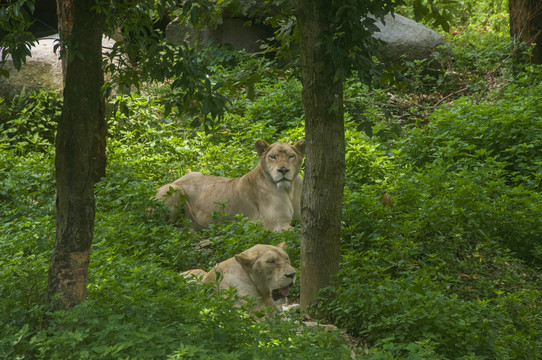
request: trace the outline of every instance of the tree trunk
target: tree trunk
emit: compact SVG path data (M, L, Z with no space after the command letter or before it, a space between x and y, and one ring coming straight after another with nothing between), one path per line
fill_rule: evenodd
M302 310L312 304L318 291L324 287L331 285L333 277L338 272L340 251L340 232L345 164L345 151L342 80L334 81L335 70L331 56L326 50L324 45L319 42L321 33L330 32L329 15L331 10L331 1L315 0L297 0L296 5L302 60L303 99L305 110L306 152L301 222L301 236L300 299Z
M529 45L534 45L532 56L530 60L533 64L542 64L542 1L538 0L509 0L510 28L510 35L514 38Z
M58 0L59 12L70 12L59 16L60 22L64 19L72 19L60 24L62 41L68 44L67 51L65 81L63 108L57 131L56 142L56 185L57 189L56 210L56 241L49 270L48 283L48 297L50 301L58 294L59 306L70 308L85 301L91 243L93 236L95 211L94 184L105 172L105 157L96 156L95 151L105 151L105 146L100 145L106 138L99 135L105 125L104 110L104 100L101 95L101 88L104 82L102 67L101 45L104 22L103 15L96 14L92 9L96 0Z

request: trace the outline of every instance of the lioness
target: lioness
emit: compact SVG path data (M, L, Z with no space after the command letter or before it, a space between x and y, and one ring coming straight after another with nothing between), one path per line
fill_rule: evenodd
M278 310L280 305L286 302L290 287L295 281L296 271L290 264L289 258L285 251L286 243L282 243L277 246L258 244L239 254L220 263L207 273L199 268L181 273L185 278L190 279L197 277L204 283L218 282L218 289L236 288L237 296L257 299L253 311L257 311L263 306ZM248 302L240 298L238 305L243 305Z
M258 165L250 172L239 178L230 178L211 176L206 176L198 172L189 173L173 182L159 188L155 199L164 201L170 211L170 221L175 221L179 215L180 207L184 208L184 215L191 220L191 227L196 230L200 230L219 220L211 218L213 213L221 211L219 203L226 204L224 211L230 220L236 214L241 214L248 217L250 221L256 221L261 219L264 227L273 231L281 231L291 228L291 220L296 217L300 217L300 205L303 180L299 174L300 167L304 156L305 142L299 141L293 145L281 142L277 142L271 145L261 139L254 144L260 160Z

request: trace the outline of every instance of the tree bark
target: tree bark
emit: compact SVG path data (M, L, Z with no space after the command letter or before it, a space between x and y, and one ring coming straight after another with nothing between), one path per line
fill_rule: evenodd
M542 1L538 0L509 0L510 28L510 32L511 36L528 45L532 45L534 46L530 60L534 64L542 64Z
M326 50L324 45L320 42L321 34L330 32L329 14L332 10L330 1L320 0L296 0L296 8L302 58L303 101L305 109L306 153L302 203L301 230L300 301L303 310L312 304L318 291L323 288L332 284L333 276L338 272L340 251L340 234L345 164L345 143L343 109L343 94L342 79L334 81L335 70L331 56Z
M97 15L92 8L96 4L95 0L58 0L57 4L60 12L70 12L66 14L60 14L59 19L72 19L60 24L61 40L67 44L65 83L63 108L57 131L56 142L56 184L57 188L56 209L56 239L48 275L48 298L51 302L58 295L58 306L70 308L85 301L90 257L90 250L94 229L95 204L94 195L94 184L105 172L105 157L96 156L96 151L105 151L105 136L99 135L105 125L104 100L101 95L101 88L104 82L102 67L101 45L103 29L105 23L103 15Z

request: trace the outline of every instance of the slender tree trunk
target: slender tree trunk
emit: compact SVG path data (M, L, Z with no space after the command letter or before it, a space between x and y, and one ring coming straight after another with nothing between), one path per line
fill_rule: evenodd
M301 306L304 310L313 302L318 291L324 287L331 285L333 277L338 272L340 251L340 232L345 164L345 144L343 110L343 90L341 81L334 81L335 69L330 55L319 41L321 33L330 31L329 17L332 2L323 0L296 0L296 8L300 39L302 59L303 100L305 109L306 151L301 223L301 266L300 270Z
M510 28L510 33L512 37L529 45L533 44L534 47L530 61L535 64L542 64L542 1L538 0L509 0Z
M62 112L57 131L56 142L56 184L57 188L56 211L56 241L49 270L48 283L48 297L51 301L58 294L59 306L70 308L85 301L91 243L93 236L95 211L94 184L105 172L105 156L97 155L97 151L105 151L105 137L99 134L105 129L104 100L101 95L101 88L104 82L101 64L101 47L104 18L93 11L96 0L58 0L61 35L62 41L68 44L66 57L64 99Z

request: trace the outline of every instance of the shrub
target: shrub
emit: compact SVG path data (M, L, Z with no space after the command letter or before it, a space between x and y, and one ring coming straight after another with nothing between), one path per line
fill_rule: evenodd
M443 358L460 358L473 354L482 357L495 357L494 343L498 340L498 332L492 319L491 305L478 303L474 301L468 302L444 294L433 286L430 277L422 269L411 271L411 275L368 283L367 279L346 277L348 283L332 296L335 298L326 305L339 316L336 320L343 326L353 332L366 337L378 349L386 348L386 344L393 343L396 348L395 355L401 358L409 344L430 342L436 354Z
M344 339L335 334L313 329L299 330L299 323L282 321L255 323L249 318L246 310L233 307L233 293L227 298L216 296L210 286L197 286L187 283L178 272L195 266L209 268L216 262L237 252L254 243L271 243L288 242L294 262L299 259L296 233L271 233L258 225L241 221L217 225L200 234L166 225L158 212L149 211L155 204L149 199L152 192L152 183L141 170L145 160L135 164L111 162L108 174L96 187L97 212L86 302L69 311L52 311L45 305L46 275L54 240L54 192L53 157L51 153L28 153L25 157L17 156L14 149L0 152L0 167L3 178L0 210L0 358L62 359L130 358L139 359L173 359L198 358L219 359L272 358L283 359L311 357L326 359L349 359L350 353ZM214 244L210 253L199 253L193 249L199 240L210 236ZM121 142L111 142L108 150L118 156L131 154Z
M477 103L467 98L457 101L453 108L440 110L434 113L431 125L425 129L415 129L404 143L405 160L419 168L437 159L453 166L459 159L472 158L489 158L503 164L507 176L512 184L525 184L539 191L541 175L540 171L542 143L542 120L539 115L542 111L541 99L542 87L519 89L514 87L506 92L503 98L494 103L489 101Z
M455 107L437 111L431 124L425 129L414 129L402 143L404 151L401 161L407 166L415 166L401 181L399 192L404 194L398 204L407 206L404 213L423 214L423 218L415 215L419 237L451 236L455 233L460 233L475 244L486 238L498 239L523 259L540 263L540 240L538 234L542 228L540 213L542 209L539 195L541 175L542 125L539 93L526 89L514 93L508 92L495 104L488 102L476 103L466 99L457 102ZM525 217L524 210L531 215Z
M28 151L41 151L48 150L54 145L56 130L56 125L60 117L62 100L56 92L50 91L42 91L38 92L32 91L28 93L23 89L21 93L13 98L9 104L0 105L0 132L2 136L0 140L11 147L18 149L18 154L23 154Z
M304 109L301 97L302 88L300 82L293 79L288 81L280 80L266 84L266 86L261 88L259 96L247 106L247 113L244 115L255 122L260 122L276 128L276 132L280 134L285 130L301 126L304 113Z

